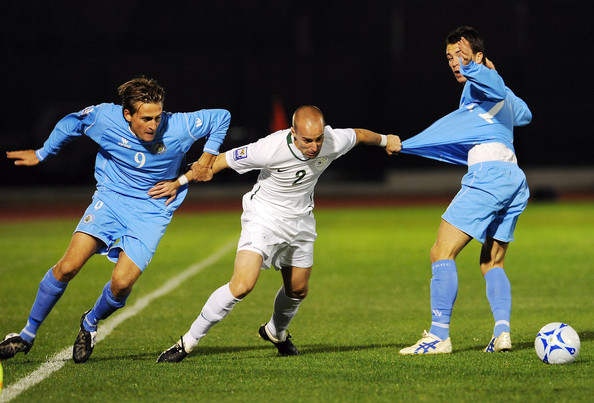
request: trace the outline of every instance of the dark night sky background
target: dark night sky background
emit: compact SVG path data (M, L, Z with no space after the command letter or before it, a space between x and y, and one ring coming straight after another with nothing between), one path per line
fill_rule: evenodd
M590 121L594 112L593 45L594 8L586 1L330 1L172 1L166 2L105 0L101 2L10 2L4 5L1 18L3 90L0 131L2 186L94 184L93 167L97 146L87 138L74 140L59 155L34 168L14 167L5 157L3 151L41 147L54 125L63 115L100 102L118 102L116 86L140 74L155 78L167 89L166 110L171 112L223 107L232 113L232 127L222 150L253 141L269 133L273 98L281 99L288 117L299 104L315 104L324 111L327 122L334 127L363 127L408 138L457 107L461 89L451 74L444 55L444 36L458 25L472 25L486 37L487 56L492 59L507 85L532 108L533 124L515 131L515 145L521 167L560 166L593 166L594 133ZM378 148L359 147L334 164L337 178L380 179L387 169L445 166L412 156L388 159ZM192 159L200 155L202 143L196 144L188 157ZM226 175L232 181L239 175Z

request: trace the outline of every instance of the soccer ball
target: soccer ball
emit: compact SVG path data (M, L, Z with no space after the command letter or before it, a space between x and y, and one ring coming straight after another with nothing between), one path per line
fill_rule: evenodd
M551 364L564 364L574 362L580 351L580 340L576 331L570 326L564 323L555 322L548 324L541 328L535 340L535 349L538 356L544 363Z

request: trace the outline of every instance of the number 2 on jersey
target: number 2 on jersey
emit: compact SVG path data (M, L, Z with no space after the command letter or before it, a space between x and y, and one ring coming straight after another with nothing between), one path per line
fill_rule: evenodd
M306 174L306 171L304 170L300 170L296 172L296 180L292 183L292 187L293 186L297 184L303 180Z

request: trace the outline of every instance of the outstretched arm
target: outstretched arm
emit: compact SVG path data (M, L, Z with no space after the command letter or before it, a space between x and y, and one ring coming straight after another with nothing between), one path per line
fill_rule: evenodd
M15 160L14 163L16 165L33 166L38 165L40 161L35 152L35 150L21 150L17 151L7 151L6 154L7 158Z
M385 148L388 155L393 155L398 153L401 149L401 142L399 137L391 134L387 135L382 135L366 129L354 129L356 133L357 137L357 144L362 143L368 145L377 145Z

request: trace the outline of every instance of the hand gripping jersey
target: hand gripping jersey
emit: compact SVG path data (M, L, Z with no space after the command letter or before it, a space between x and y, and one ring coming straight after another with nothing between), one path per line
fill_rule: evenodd
M257 182L250 193L251 199L266 209L269 213L286 218L293 218L310 213L314 206L314 189L318 179L331 162L343 155L356 145L356 132L352 129L336 129L326 126L324 130L324 140L319 154L316 158L308 159L298 150L293 141L290 129L281 130L245 146L236 148L226 152L226 160L229 166L240 174L256 169L261 169Z
M64 144L75 137L84 135L89 137L100 146L96 159L95 174L98 190L107 189L129 197L151 201L161 208L165 209L165 198L151 200L147 193L150 188L160 181L177 178L181 172L185 170L185 154L196 140L206 137L205 151L216 155L225 136L230 122L230 112L221 109L203 110L187 113L170 113L164 112L154 141L146 142L138 139L130 129L128 123L124 118L121 106L107 103L85 108L79 112L70 114L58 122L43 147L36 151L37 156L41 161L51 154L56 154ZM183 186L178 193L176 200L168 206L167 210L173 211L181 204L187 192L187 186Z
M476 145L487 143L501 143L514 152L513 143L513 127L526 125L531 121L532 115L526 103L505 86L503 80L495 70L490 69L483 65L472 62L465 66L461 63L461 72L467 79L462 94L459 109L443 117L419 134L402 142L402 153L413 154L446 162L459 165L467 165L468 151Z

